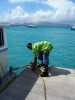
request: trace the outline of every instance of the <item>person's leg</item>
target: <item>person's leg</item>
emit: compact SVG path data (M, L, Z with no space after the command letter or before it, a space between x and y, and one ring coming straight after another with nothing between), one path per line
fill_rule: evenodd
M41 51L38 55L38 59L42 62L40 63L43 64L43 53Z
M48 66L49 62L49 53L45 53L44 56L44 64Z
M48 70L49 58L49 53L45 53L44 55L44 59L45 69L45 75L48 76Z

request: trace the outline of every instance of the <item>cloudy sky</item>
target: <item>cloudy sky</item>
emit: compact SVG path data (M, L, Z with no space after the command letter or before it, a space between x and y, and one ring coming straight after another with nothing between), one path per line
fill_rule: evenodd
M67 23L72 24L70 23L75 23L75 0L1 0L0 3L0 22L9 22L13 23L18 22L22 23L23 22L27 22L25 23L31 22L35 23L42 22L60 23Z

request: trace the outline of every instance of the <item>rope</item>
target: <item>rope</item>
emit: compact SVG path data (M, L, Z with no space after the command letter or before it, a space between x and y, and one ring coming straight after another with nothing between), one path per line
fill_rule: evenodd
M42 82L43 80L43 84L44 94L44 99L47 100L47 98L46 87L45 81L41 76Z

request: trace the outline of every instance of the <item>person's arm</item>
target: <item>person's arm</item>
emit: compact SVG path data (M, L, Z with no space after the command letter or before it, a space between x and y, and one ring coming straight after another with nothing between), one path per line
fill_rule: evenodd
M37 64L37 49L35 47L33 50L32 48L33 56L33 61L31 61L35 64Z
M31 63L36 64L37 64L37 55L33 53L33 58Z
M37 56L34 56L32 63L37 64Z
M37 56L34 56L34 63L37 64Z
M33 70L35 70L37 63L37 56L34 56L34 58L31 64L32 71Z
M37 54L35 48L33 51L33 63L37 64Z

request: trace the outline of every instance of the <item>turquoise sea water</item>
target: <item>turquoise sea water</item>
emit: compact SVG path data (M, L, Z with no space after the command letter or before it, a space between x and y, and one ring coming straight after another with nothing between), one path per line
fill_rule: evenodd
M64 67L71 68L75 68L75 31L73 31L68 28L61 28L45 27L30 28L23 26L11 26L13 27L9 27L5 28L5 31L7 35L8 47L8 52L9 66L17 67L21 67L20 66L28 64L31 61L32 57L32 52L25 47L28 42L34 42L43 40L47 40L51 42L53 44L54 48L50 55L50 65Z

